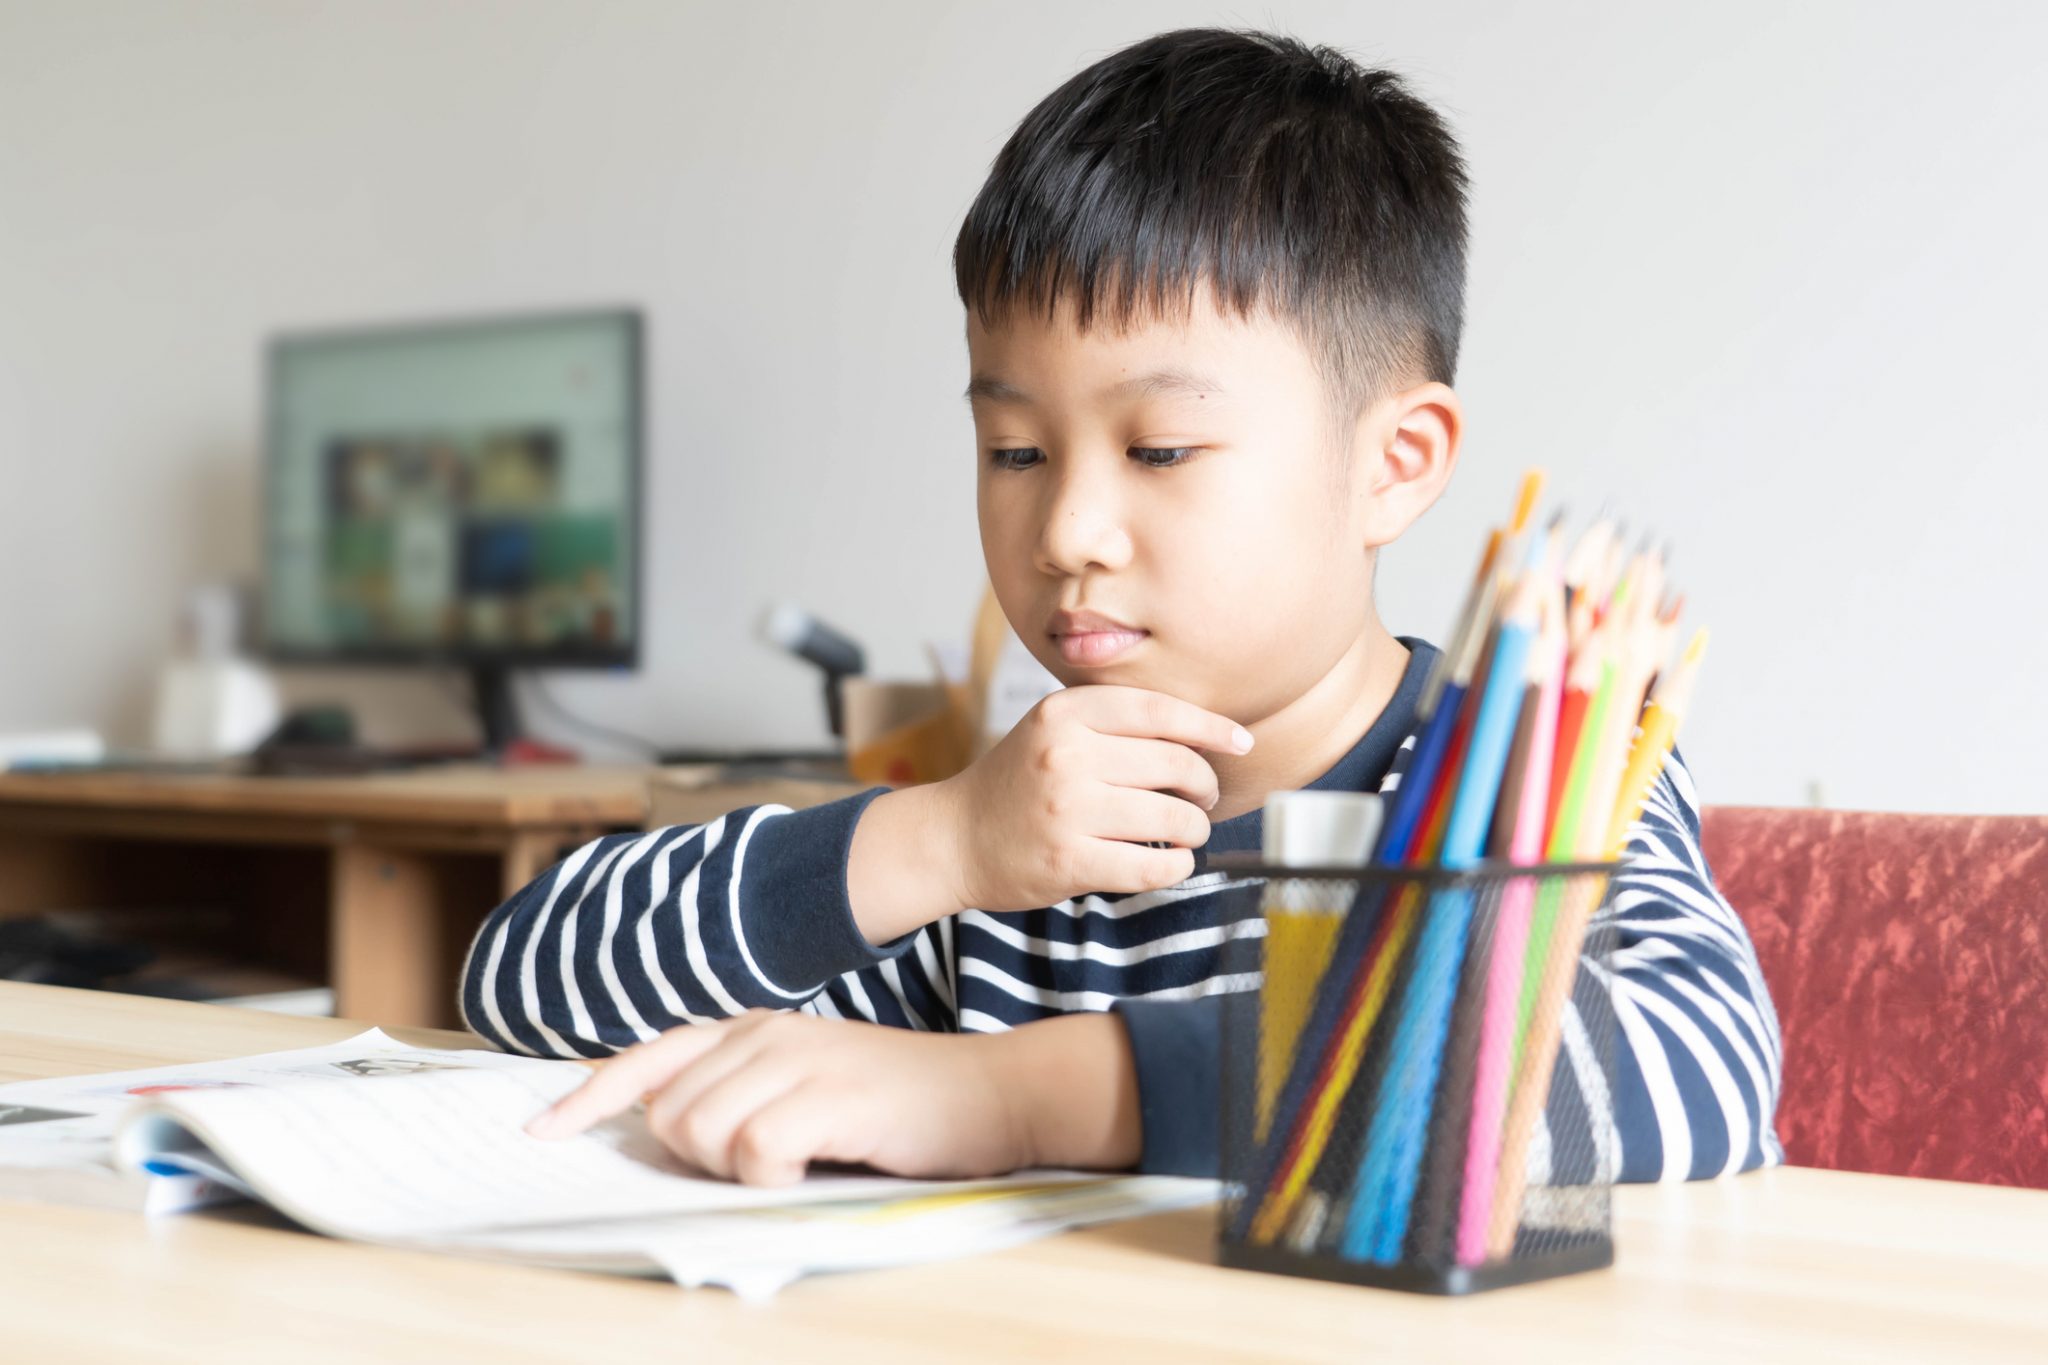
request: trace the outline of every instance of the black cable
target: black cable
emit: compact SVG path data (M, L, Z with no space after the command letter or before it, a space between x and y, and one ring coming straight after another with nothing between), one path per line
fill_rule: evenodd
M642 737L584 720L570 712L560 704L537 675L528 674L525 679L531 682L533 691L545 710L557 720L570 728L599 736L645 751L658 759L665 751L662 746ZM466 710L475 711L476 701L473 687L466 680L459 684L451 674L436 669L430 671L435 684L443 694ZM517 688L519 679L515 678L512 685Z
M534 695L555 719L572 729L642 750L650 757L658 758L664 751L663 746L644 737L586 720L571 713L557 701L537 674L528 674L526 678Z

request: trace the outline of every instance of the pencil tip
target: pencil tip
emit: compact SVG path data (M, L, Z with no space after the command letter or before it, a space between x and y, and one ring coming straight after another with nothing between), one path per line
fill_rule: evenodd
M1511 533L1520 534L1527 526L1547 478L1546 472L1539 467L1531 467L1524 475L1518 490L1512 518L1510 524Z

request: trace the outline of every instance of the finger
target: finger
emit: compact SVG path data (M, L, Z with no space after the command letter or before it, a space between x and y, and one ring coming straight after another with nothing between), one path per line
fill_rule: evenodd
M696 1107L696 1103L735 1072L760 1064L760 1041L737 1038L722 1048L714 1048L669 1078L667 1084L647 1098L647 1127L658 1135L667 1133L681 1117Z
M1220 796L1216 772L1200 754L1186 745L1167 741L1103 735L1099 740L1100 750L1098 777L1109 785L1166 792L1186 800L1205 811L1213 807Z
M1194 875L1194 853L1186 848L1153 848L1134 843L1114 840L1098 840L1088 865L1093 869L1088 885L1100 891L1123 894L1134 894L1174 886Z
M797 1086L759 1108L739 1126L730 1147L735 1178L751 1186L778 1186L792 1184L803 1178L811 1160L835 1158L844 1154L830 1150L834 1133L840 1126L840 1106L828 1088L807 1084Z
M1074 708L1084 723L1099 733L1166 740L1212 751L1236 754L1248 753L1253 743L1250 733L1230 719L1166 694L1143 689L1100 684L1084 690L1081 706Z
M649 1106L648 1128L678 1157L714 1176L729 1180L733 1175L732 1145L735 1133L757 1110L791 1090L801 1080L801 1073L782 1059L755 1057L752 1063L735 1068L682 1104L670 1100L666 1091Z
M1145 844L1163 843L1188 850L1207 843L1211 825L1204 812L1188 801L1160 792L1122 787L1099 787L1101 805L1089 832L1099 838Z
M598 1067L590 1079L529 1122L525 1131L533 1137L550 1140L573 1136L630 1107L646 1093L664 1084L670 1077L730 1037L731 1020L670 1030L652 1041L629 1048Z

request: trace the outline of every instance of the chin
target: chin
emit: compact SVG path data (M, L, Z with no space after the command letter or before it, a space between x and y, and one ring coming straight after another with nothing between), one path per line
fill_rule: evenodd
M1063 663L1054 675L1070 686L1092 684L1128 687L1157 692L1185 700L1191 700L1199 693L1199 689L1189 687L1185 674L1178 674L1169 666L1164 668L1156 661L1120 662L1101 666L1078 668Z

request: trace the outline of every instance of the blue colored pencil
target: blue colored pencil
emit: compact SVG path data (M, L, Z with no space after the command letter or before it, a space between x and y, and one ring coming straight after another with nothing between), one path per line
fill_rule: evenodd
M1388 1067L1381 1078L1341 1245L1345 1257L1388 1265L1398 1260L1407 1231L1444 1043L1472 914L1472 891L1461 887L1433 895L1415 951L1415 968L1401 999ZM1525 573L1505 613L1447 826L1440 862L1448 868L1467 867L1482 858L1523 698L1526 663L1539 626L1541 577Z

